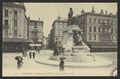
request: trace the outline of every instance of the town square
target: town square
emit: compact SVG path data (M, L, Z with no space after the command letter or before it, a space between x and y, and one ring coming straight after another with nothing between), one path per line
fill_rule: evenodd
M33 3L13 2L3 2L3 18L2 34L3 32L2 38L3 42L2 43L2 76L57 76L117 76L117 21L117 13L118 15L117 8L117 3Z

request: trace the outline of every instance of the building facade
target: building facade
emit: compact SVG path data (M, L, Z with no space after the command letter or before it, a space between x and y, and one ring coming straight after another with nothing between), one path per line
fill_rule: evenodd
M2 24L3 22L2 26L3 24L2 31L3 35L2 36L3 40L3 44L2 48L3 46L3 51L6 52L21 51L23 50L24 44L25 46L28 41L28 20L25 13L26 10L24 4L22 3L17 3L19 4L15 3L3 3L3 14L2 18L3 16L2 21L3 19Z
M110 13L108 14L106 10L105 13L102 9L100 13L95 13L94 7L93 7L91 12L86 12L83 10L81 11L81 15L76 17L78 21L77 22L76 24L79 25L83 32L83 38L91 48L92 51L117 51L117 15L115 14Z
M62 20L60 16L53 22L51 32L50 30L49 40L48 38L49 42L49 47L54 48L54 45L56 41L60 41L61 42L63 38L63 31L67 26L67 21L66 20Z
M29 18L29 40L33 43L41 43L42 45L43 37L43 21L37 20L30 20Z

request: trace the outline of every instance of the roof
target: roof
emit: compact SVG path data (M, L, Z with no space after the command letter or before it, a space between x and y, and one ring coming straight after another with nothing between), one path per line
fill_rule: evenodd
M104 14L96 13L87 12L83 14L78 16L79 17L83 16L84 15L88 15L101 16L108 17L117 18L117 15L111 14L112 15L106 14Z
M9 7L20 8L25 10L26 12L26 9L24 5L20 5L12 2L5 2L4 1L3 6Z
M29 40L21 38L3 38L3 42L29 42Z
M36 20L31 20L28 22L42 22L44 21Z

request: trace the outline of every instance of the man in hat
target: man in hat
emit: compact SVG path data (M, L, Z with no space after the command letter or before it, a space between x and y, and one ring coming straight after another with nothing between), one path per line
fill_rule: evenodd
M31 58L32 52L30 50L29 54L30 60Z
M36 53L34 51L33 54L33 60L35 57Z

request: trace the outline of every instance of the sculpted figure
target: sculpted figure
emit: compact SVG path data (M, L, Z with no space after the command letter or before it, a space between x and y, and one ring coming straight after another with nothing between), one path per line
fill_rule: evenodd
M72 23L73 12L72 8L69 9L68 18L68 25L71 25Z

